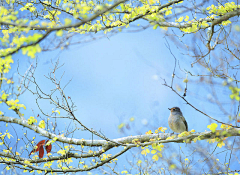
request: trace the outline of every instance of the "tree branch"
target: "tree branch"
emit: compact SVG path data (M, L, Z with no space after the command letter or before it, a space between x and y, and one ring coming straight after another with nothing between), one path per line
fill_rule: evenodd
M138 146L132 142L136 139L140 141L140 146L144 146L152 144L151 140L156 139L158 143L165 143L174 142L181 143L185 141L183 140L189 139L191 140L197 137L201 137L201 140L223 136L221 137L240 136L240 128L231 128L233 129L225 130L218 130L215 132L208 131L200 133L194 133L188 136L173 139L165 140L167 138L171 136L173 134L167 133L163 133L144 135L131 136L114 139L112 140L115 142L123 144L127 144L133 146ZM1 118L0 116L0 121L3 121L9 123L15 123L28 128L42 135L51 139L52 139L57 136L57 141L64 143L72 144L74 145L95 146L106 146L107 145L111 147L112 146L120 146L114 143L110 143L105 140L88 140L71 138L65 137L48 132L45 130L35 125L30 125L26 122L28 121L23 121L20 119L15 118L11 117L2 116ZM149 143L144 143L147 142Z

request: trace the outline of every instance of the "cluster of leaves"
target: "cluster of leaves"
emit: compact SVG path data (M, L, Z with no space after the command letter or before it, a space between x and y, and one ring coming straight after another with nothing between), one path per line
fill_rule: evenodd
M73 162L72 159L73 158L69 158L67 159L59 160L57 161L58 165L58 167L64 170L66 170L70 168L74 168L72 166L68 166L68 167L62 165L67 164L68 165ZM48 165L46 164L47 167L51 167L51 165Z
M146 0L139 1L128 3L123 3L113 9L112 11L101 14L101 18L97 20L93 20L86 22L82 22L78 26L76 21L83 21L87 19L98 12L110 7L113 5L111 0L107 3L97 4L92 1L78 1L71 3L67 1L44 1L39 4L34 2L28 3L24 3L14 2L14 4L24 6L17 10L11 9L7 9L3 7L0 8L0 22L6 25L6 29L1 30L3 35L0 39L2 41L1 45L6 48L0 50L0 57L5 57L22 49L22 53L32 58L35 58L36 53L41 52L41 47L38 43L42 40L51 32L56 31L56 35L60 37L64 34L64 31L83 34L91 32L95 32L104 31L105 34L111 31L116 27L125 27L128 28L130 23L141 18L144 18L150 21L153 26L157 22L164 21L164 17L172 13L171 11L172 7L161 8L160 1L151 1L150 3ZM24 18L20 18L21 14L28 12L32 15L38 18L37 20L31 20ZM66 13L70 18L63 18ZM44 20L39 20L39 15ZM44 35L42 31L47 31ZM175 2L182 2L180 0ZM154 28L157 28L156 24Z
M228 2L224 4L218 4L218 6L214 6L213 4L205 9L204 8L205 13L208 13L206 19L195 19L189 20L189 16L188 15L184 16L182 16L174 21L181 23L181 21L182 23L184 18L185 23L191 24L191 27L182 28L181 30L186 33L194 33L198 31L200 29L204 29L210 27L211 25L212 20L218 18L216 17L221 16L227 13L235 10L240 7L240 5L236 5L235 2ZM226 26L229 24L231 24L231 22L230 20L226 20L221 23L221 25Z
M9 56L5 57L4 59L2 58L0 58L0 73L8 73L11 68L11 65L10 64L14 62L11 56Z
M35 117L31 116L30 117L28 120L28 124L31 125L35 123L37 123L37 119ZM45 129L45 125L46 125L44 120L42 120L40 121L38 126L43 129Z
M232 94L230 96L231 99L236 99L234 100L240 101L240 97L239 92L240 92L240 88L231 86L229 86L229 90L230 89Z
M146 156L147 154L151 152L151 154L153 154L152 158L154 161L158 161L160 156L161 157L162 157L162 153L161 155L162 150L164 147L164 145L160 143L155 143L154 142L159 140L162 138L157 138L159 139L151 139L150 141L154 143L152 145L151 143L151 147L149 150L148 146L143 147L142 145L141 150L142 148L141 154ZM168 129L164 127L159 127L155 132L156 134L160 132L165 133L165 131ZM145 133L146 134L153 134L151 130L150 130ZM139 143L134 140L134 143L137 144ZM138 161L139 165L141 162L140 160L140 162Z
M47 152L47 154L51 152L52 148L52 146L50 142L48 141L50 140L44 141L46 140L42 140L34 147L36 148L32 150L29 155L29 157L32 153L39 152L39 158L43 158L44 154L44 147L43 149L44 145Z
M6 102L9 107L10 105L9 111L11 109L15 110L15 109L19 110L21 108L27 109L26 108L24 104L18 104L19 100L18 99L14 100L12 99Z
M158 129L153 132L156 134L160 132L166 133L164 132L168 129L165 127L159 127ZM145 133L146 134L152 134L154 133L150 130Z
M210 139L206 141L209 143L213 143L217 142L217 145L220 149L223 146L225 146L225 143L222 141L226 140L227 137L223 137L223 135L224 135L228 132L225 132L233 127L231 125L227 125L223 124L222 123L221 128L225 130L226 131L221 132L216 130L218 126L219 125L215 123L211 123L213 124L207 126L207 128L208 128L214 133L216 133L216 136L218 136L213 139Z
M39 4L34 2L28 3L20 3L13 1L17 5L21 5L20 11L11 9L7 9L3 7L0 8L0 23L6 24L6 29L2 30L3 37L0 37L2 44L6 49L0 49L0 57L4 57L21 49L23 54L27 54L29 57L34 58L37 52L41 52L41 47L38 43L42 40L51 32L56 31L56 35L60 37L64 34L64 31L83 34L91 32L95 32L104 31L105 34L112 31L116 27L121 31L123 26L124 27L128 28L131 23L139 19L144 19L154 26L153 29L157 29L158 25L161 29L167 27L160 24L166 21L165 19L167 16L172 14L172 9L171 4L183 3L182 0L174 1L166 7L162 7L160 1L156 0L146 1L148 0L134 1L130 3L123 3L109 11L101 14L101 18L96 20L92 20L85 22L79 23L75 21L83 21L87 19L98 12L110 7L113 5L110 0L106 3L100 5L95 3L92 1L81 1L77 0L72 3L65 1L56 0L58 1L44 1ZM190 24L190 26L186 25L178 28L187 33L193 33L200 29L209 27L212 19L225 14L234 10L239 7L233 2L222 5L221 3L217 6L212 5L206 8L207 13L210 15L205 19L197 19L197 18L190 20L188 15L182 16L175 20L177 26L184 21L186 21L182 24ZM37 17L41 16L43 20L39 21L39 20L20 19L21 13L25 13L28 12L34 16ZM231 22L228 19L221 24L226 25ZM65 13L69 18L64 17ZM42 31L47 31L44 35Z
M240 7L240 5L235 4L235 2L228 2L224 4L220 4L219 2L218 6L213 5L213 4L205 9L207 10L209 14L214 14L215 16L218 15L216 16L221 16L227 13L235 10Z
M13 137L8 131L7 129L6 132L4 134L0 133L1 137L0 135L2 142L0 142L0 145L3 145L5 137L6 137L6 135L9 140L12 136Z

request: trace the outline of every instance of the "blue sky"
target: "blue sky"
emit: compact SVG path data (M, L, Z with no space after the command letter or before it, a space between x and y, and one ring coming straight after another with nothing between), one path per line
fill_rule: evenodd
M179 106L185 112L186 105L183 105L183 101L162 84L163 82L160 77L164 78L170 83L172 73L174 66L174 59L165 45L166 42L162 33L158 30L149 29L142 32L136 33L124 33L114 36L109 39L102 39L83 46L73 46L69 49L58 54L51 53L49 57L38 55L39 64L36 72L39 82L43 89L49 89L49 85L45 86L48 81L42 76L48 73L51 64L46 64L45 59L51 59L56 60L56 55L58 55L60 62L65 64L59 72L65 71L63 82L72 78L71 82L66 89L66 94L72 98L78 109L76 114L85 125L107 133L112 133L108 137L115 138L118 134L117 125L133 116L134 116L137 122L141 122L142 119L153 120L154 109L153 108L154 104L158 104L158 126L167 126L167 119L169 115L168 107ZM25 106L34 105L29 100ZM149 128L141 132L145 133ZM174 45L171 45L172 49L174 49Z

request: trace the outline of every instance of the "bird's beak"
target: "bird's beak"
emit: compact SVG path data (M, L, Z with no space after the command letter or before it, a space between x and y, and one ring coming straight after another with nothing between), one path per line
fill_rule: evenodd
M170 110L171 110L171 108L167 108Z

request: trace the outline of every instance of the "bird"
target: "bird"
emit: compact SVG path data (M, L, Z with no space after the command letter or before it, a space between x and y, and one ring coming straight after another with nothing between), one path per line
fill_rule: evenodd
M168 108L170 111L170 115L168 119L168 122L169 126L173 132L180 133L185 132L183 131L188 131L188 125L179 107L171 107L173 108Z

